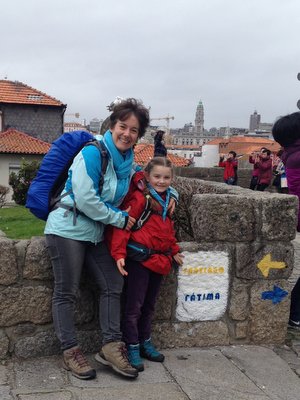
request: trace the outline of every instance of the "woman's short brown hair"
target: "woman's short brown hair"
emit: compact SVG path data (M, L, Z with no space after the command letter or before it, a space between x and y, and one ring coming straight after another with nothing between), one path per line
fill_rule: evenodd
M143 137L148 126L150 121L149 114L149 110L145 107L141 101L134 98L127 98L114 106L112 113L109 118L109 124L110 128L114 128L118 120L124 121L133 114L137 118L139 122L139 138Z

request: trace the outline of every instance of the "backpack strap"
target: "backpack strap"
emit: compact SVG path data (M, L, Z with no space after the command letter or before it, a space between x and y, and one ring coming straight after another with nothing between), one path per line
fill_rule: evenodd
M108 159L109 157L108 152L102 140L100 141L99 141L95 139L95 140L89 142L84 146L93 145L99 149L101 156L101 175L99 183L99 195L102 191L104 182L104 176L106 172L108 164Z
M146 200L146 204L143 212L139 218L135 223L131 229L131 231L136 231L140 229L150 217L153 211L151 207L151 198L150 194L145 196Z

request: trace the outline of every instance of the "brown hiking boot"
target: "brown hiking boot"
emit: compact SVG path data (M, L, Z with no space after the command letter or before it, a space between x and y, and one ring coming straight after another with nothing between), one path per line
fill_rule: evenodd
M96 376L96 372L89 364L87 360L80 349L77 346L72 348L68 349L63 352L63 366L66 370L71 371L72 375L80 379L94 379Z
M124 342L111 342L104 345L100 351L100 352L95 355L95 359L99 362L104 365L109 366L117 372L122 375L131 378L136 378L138 375L138 371L130 365L127 355L127 350Z

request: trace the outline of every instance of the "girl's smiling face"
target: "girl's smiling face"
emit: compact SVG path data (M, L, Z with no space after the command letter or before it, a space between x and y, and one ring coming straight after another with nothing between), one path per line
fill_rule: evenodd
M118 120L113 128L110 129L112 133L112 137L115 145L117 149L121 152L125 152L134 146L138 139L139 133L139 122L135 115L131 114L126 120L122 121Z
M168 189L171 184L172 178L172 169L169 167L156 165L152 168L150 172L145 172L145 177L147 181L154 189L157 193L162 193L166 191Z

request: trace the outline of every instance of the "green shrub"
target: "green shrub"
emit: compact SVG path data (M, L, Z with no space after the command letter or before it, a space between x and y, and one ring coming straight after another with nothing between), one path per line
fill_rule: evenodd
M40 162L36 160L29 162L24 159L22 159L21 167L18 173L12 172L9 177L9 183L13 189L13 194L12 198L17 204L21 205L25 205L27 192L29 188L31 182L35 177L40 164Z

